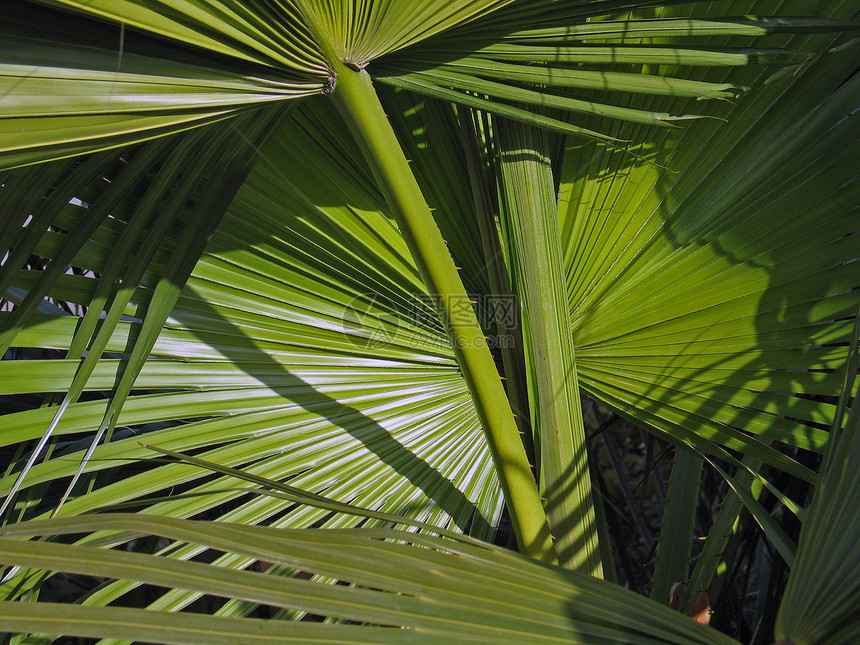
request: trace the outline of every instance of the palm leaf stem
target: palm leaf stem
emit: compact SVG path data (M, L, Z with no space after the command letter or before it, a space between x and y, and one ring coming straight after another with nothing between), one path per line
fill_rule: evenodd
M688 583L680 594L681 611L685 613L692 608L702 589L706 590L713 607L718 603L723 585L736 548L742 524L740 520L744 505L742 499L729 487L720 505L717 514L705 540L704 546L697 559ZM756 480L750 471L739 468L735 475L736 484L749 489ZM747 456L742 462L752 470L758 470L761 466L761 462Z
M681 445L676 448L674 461L670 478L668 495L663 515L651 592L651 598L659 602L669 603L671 599L671 589L674 583L687 581L689 573L689 561L695 525L695 514L698 503L703 465L703 458L693 451Z
M600 577L602 573L587 456L586 442L575 363L561 250L548 136L540 130L514 121L498 120L497 125L501 154L501 189L516 292L520 300L530 383L531 406L538 448L540 481L547 498L547 513L561 564Z

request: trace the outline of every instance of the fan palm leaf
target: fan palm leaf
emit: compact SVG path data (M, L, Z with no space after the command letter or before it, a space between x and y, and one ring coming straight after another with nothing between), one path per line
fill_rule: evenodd
M586 146L569 148L562 173L561 206L578 368L584 389L625 411L636 408L635 416L705 449L703 436L810 480L813 473L786 458L777 448L781 444L821 452L828 437L824 430L835 412L833 404L820 398L838 389L838 369L845 360L857 285L856 186L857 148L843 143L857 137L858 119L846 117L856 103L855 56L825 58L759 91L737 107L725 106L726 125L700 122L647 144L661 167Z

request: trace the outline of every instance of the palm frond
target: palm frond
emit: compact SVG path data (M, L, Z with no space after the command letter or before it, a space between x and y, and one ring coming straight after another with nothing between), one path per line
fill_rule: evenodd
M80 607L12 602L2 602L2 623L17 631L62 629L76 635L130 638L171 643L199 642L203 637L197 630L206 629L207 642L223 642L244 627L246 642L331 642L437 642L444 640L481 643L548 642L714 644L736 642L671 610L612 584L551 566L487 545L472 545L418 534L379 529L325 530L279 530L121 514L26 523L2 529L6 536L56 535L95 530L110 531L121 541L142 534L154 534L234 553L364 587L334 585L315 580L293 580L252 572L229 571L207 564L169 560L162 557L49 542L25 542L7 537L0 540L1 559L25 567L44 567L174 587L364 622L370 625L342 625L213 617L198 623L193 616L113 607ZM39 606L40 616L26 610ZM120 619L124 629L112 627Z
M274 51L260 43L271 43L272 34L242 32L251 25L226 20L214 23L180 22L175 14L169 18L134 2L97 3L65 3L105 17L117 17L120 23L114 28L59 12L38 10L27 4L8 9L11 17L0 29L0 93L3 97L2 119L4 134L0 148L0 169L109 149L222 121L261 104L317 94L327 89L328 74L314 50L296 47ZM155 39L125 28L126 24L136 27L150 26L155 34L172 38L173 43ZM242 34L245 43L231 42L224 36ZM301 24L285 22L282 29L301 30ZM179 45L198 45L198 52L190 52ZM79 36L84 32L88 37L83 43ZM263 51L250 49L256 43Z
M642 159L586 144L568 144L562 172L561 212L578 367L585 391L640 421L731 462L733 454L715 449L715 443L741 452L803 478L814 480L814 474L785 455L779 445L821 452L834 405L825 398L837 388L853 313L857 300L859 239L856 234L857 148L843 143L855 139L860 122L852 115L858 80L853 54L819 58L805 69L770 84L737 104L722 106L728 123L698 122L681 131L666 131L633 148ZM619 129L636 141L638 128ZM647 102L647 106L665 105L663 98ZM768 72L749 70L749 79ZM796 46L812 46L803 36Z
M502 231L508 242L512 278L522 321L525 357L535 448L537 477L546 500L547 514L560 564L601 577L602 573L594 514L585 435L565 291L565 278L563 266L548 137L545 133L519 123L499 122L495 124L499 150L498 169Z

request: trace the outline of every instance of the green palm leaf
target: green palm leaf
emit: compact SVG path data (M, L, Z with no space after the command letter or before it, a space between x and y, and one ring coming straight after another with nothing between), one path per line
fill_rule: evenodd
M663 125L679 116L632 109L605 100L587 101L526 89L535 83L551 87L599 87L612 90L706 97L726 97L741 88L737 85L632 74L617 70L619 64L741 65L791 57L791 50L642 48L625 39L734 34L759 35L791 31L828 31L855 28L851 23L809 18L758 19L750 17L713 20L613 21L594 27L585 24L590 17L618 9L616 2L605 0L544 14L513 0L472 0L466 3L422 2L418 10L403 13L387 3L325 4L308 14L303 2L241 3L230 0L168 3L165 8L136 1L104 2L53 0L44 3L110 22L115 28L24 5L4 27L0 89L9 105L0 118L13 118L0 151L0 165L7 167L89 152L167 134L229 118L247 106L332 91L336 81L319 43L305 24L311 14L337 45L335 54L356 68L374 62L374 77L427 94L476 105L469 92ZM608 135L552 118L543 124L561 131L607 139ZM535 123L535 119L494 101L483 105L500 114ZM465 50L465 59L451 62L451 51L463 51L461 33L479 46ZM71 36L78 30L92 33L92 45L83 46ZM555 18L569 25L564 32L540 29ZM605 39L607 43L583 48L581 40ZM481 48L480 42L502 39L506 42ZM535 49L532 43L548 41L553 46ZM597 64L598 70L582 70L581 64ZM194 53L176 47L191 44ZM529 64L512 66L506 59Z
M86 10L102 16L106 4L119 13L121 23L113 28L62 13L38 10L27 5L15 8L14 17L0 28L0 93L4 98L0 147L0 167L9 167L121 146L220 121L252 106L319 93L326 88L327 74L318 54L297 36L294 46L286 48L273 44L271 30L243 32L253 26L234 16L206 23L167 17L135 3L86 3ZM157 35L170 37L172 42L159 40L125 29L126 24L137 27L147 26ZM178 47L179 42L197 45L200 53L193 54ZM87 33L91 41L81 44L78 33ZM230 36L240 37L240 42L229 41ZM260 16L252 23L259 27Z
M45 542L25 542L7 537L0 541L0 557L7 562L176 587L364 622L372 625L332 625L211 617L204 623L191 616L148 612L149 620L143 621L143 611L116 607L75 607L73 613L67 605L40 604L42 630L63 629L75 634L99 637L118 636L172 643L227 642L242 628L249 643L280 642L438 642L442 640L482 643L730 643L736 642L616 585L556 567L548 566L487 544L468 544L412 533L379 529L325 530L277 530L133 515L118 514L29 523L3 529L8 536L65 534L91 530L109 530L120 540L151 533L239 554L367 588L333 585L314 580L289 580L252 572L226 571L221 567L148 555ZM3 602L0 617L13 629L27 628L34 619L27 603ZM121 631L114 626L119 620L125 625Z
M636 149L642 160L589 145L568 146L562 171L561 212L578 367L584 389L625 413L708 451L708 439L810 480L814 475L779 452L779 444L821 452L828 435L822 428L833 418L834 407L819 396L836 390L850 332L850 316L857 301L857 247L855 212L857 149L838 143L856 138L858 119L845 117L857 100L854 56L821 58L805 70L771 84L735 107L724 106L727 124L698 122L677 133L668 131Z

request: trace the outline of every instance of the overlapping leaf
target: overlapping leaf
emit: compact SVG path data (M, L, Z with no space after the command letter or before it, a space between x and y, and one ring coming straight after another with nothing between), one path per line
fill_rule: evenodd
M138 6L139 12L130 10L131 3L86 3L88 10L96 12L106 4L119 12L120 22L113 27L60 12L37 10L27 5L6 8L11 18L0 27L0 96L4 97L0 117L0 167L10 167L125 145L223 120L262 102L279 101L318 93L326 89L328 73L314 50L298 34L287 48L270 49L272 33L242 32L252 25L228 21L204 27L192 21L191 25ZM139 26L138 13L149 16L164 28L154 32L179 40L169 43L146 37L124 26ZM230 43L223 34L241 34L243 42ZM201 49L192 53L178 44L197 44ZM246 51L255 43L264 50L252 56ZM221 39L213 38L212 29L222 28ZM293 31L300 30L300 23L293 23Z
M611 133L553 117L537 117L504 102L515 101L661 126L685 117L676 113L626 106L620 91L723 99L742 89L735 83L675 79L674 74L630 72L628 64L717 66L797 60L796 50L739 47L726 49L677 46L677 38L710 34L763 35L793 30L822 31L851 28L850 23L810 18L739 18L600 21L592 28L587 20L617 9L617 3L606 0L563 8L551 2L546 11L511 0L472 0L466 3L424 2L407 12L384 2L309 3L304 0L285 0L273 3L228 0L176 2L46 0L43 4L84 15L80 19L65 12L17 4L2 29L0 56L0 91L8 107L1 114L5 137L0 148L0 165L8 167L94 151L173 133L234 116L237 111L264 101L285 100L333 90L337 82L307 24L316 22L346 61L359 68L370 64L371 73L384 81L431 96L478 107L568 133L613 140ZM611 95L587 97L558 93L565 88L609 90ZM672 45L661 48L638 45L643 36L675 38ZM760 10L782 10L778 3Z
M262 159L230 208L135 380L135 390L118 412L113 440L96 448L84 468L84 477L59 513L76 514L106 504L186 491L190 496L144 503L154 513L185 517L208 513L238 523L296 526L353 524L355 519L308 508L293 509L289 500L246 497L229 476L212 477L199 469L181 464L163 465L112 481L131 461L153 457L153 452L140 446L141 432L148 442L174 450L201 450L205 458L348 502L426 520L489 537L499 521L501 494L470 396L400 235L369 182L356 151L346 143L334 148L330 141L349 141L329 105L317 104L298 116L262 154ZM71 401L53 431L58 440L47 459L28 468L18 512L24 513L33 490L73 475L85 454L89 434L100 422L111 405L103 400ZM3 394L68 391L79 366L71 360L4 361L0 366ZM118 324L84 389L88 392L110 391L125 368L124 354L140 342L141 324L130 319ZM14 339L14 347L68 348L74 341L76 318L36 316ZM71 261L104 277L112 250L129 226L110 217ZM57 408L40 408L6 416L2 443L21 446L42 436ZM174 249L170 236L156 255L125 313L140 318L148 308L151 284ZM65 275L52 285L48 295L89 305L100 280ZM87 207L68 205L54 224L71 230L87 213ZM161 602L180 608L194 597L178 590ZM7 494L20 475L15 469L1 481ZM26 270L13 281L21 289L31 288ZM48 511L57 498L45 498L31 510ZM49 239L36 248L47 256L57 250ZM225 558L224 566L247 567L250 561ZM182 546L173 557L191 557L195 549ZM345 175L350 183L324 180Z
M754 16L683 18L648 7L648 3L625 3L625 9L640 10L649 20L636 19L638 14L595 18L618 9L616 2L592 2L569 6L548 1L543 11L533 4L517 3L500 9L479 24L468 24L389 59L384 57L370 69L383 82L559 132L608 142L620 140L609 124L591 120L592 128L583 124L583 115L667 127L702 114L701 108L675 103L656 107L627 101L630 94L721 99L732 98L749 88L742 83L708 78L688 78L684 68L690 66L717 68L755 64L798 64L806 58L803 50L789 47L751 47L743 41L726 42L726 35L759 36L797 31L813 32L857 29L850 21L802 17L760 18ZM786 11L787 7L777 3L757 3L750 11ZM537 115L511 101L563 112L570 116L560 117L556 111ZM719 35L722 39L712 43L701 37ZM474 43L487 43L475 49Z
M721 111L729 123L699 122L680 132L662 132L633 149L641 158L569 142L562 173L561 204L578 370L585 389L630 416L708 451L708 439L810 480L814 474L783 456L781 444L820 452L827 438L826 428L835 410L825 397L837 391L850 327L850 317L858 298L860 243L856 234L858 148L845 143L858 137L856 54L849 52L821 58ZM673 109L666 99L636 101L653 109ZM752 68L737 78L763 81L769 73ZM800 36L788 43L800 49L816 47L815 42ZM637 141L642 132L629 127L624 134Z
M355 584L363 589L311 580L286 580L258 573L226 571L220 567L141 554L6 538L0 539L0 560L27 567L45 567L186 589L363 622L370 625L330 625L216 617L200 621L192 614L157 613L134 609L2 602L0 618L13 629L27 629L36 617L29 607L40 607L40 630L99 637L119 637L168 643L229 642L241 630L247 643L286 642L423 642L504 643L516 642L728 644L736 641L616 585L546 565L488 545L465 544L424 535L377 529L329 530L279 530L121 514L33 523L6 528L10 535L53 535L98 529L112 531L121 541L140 533L160 535Z

